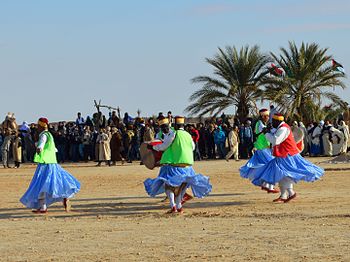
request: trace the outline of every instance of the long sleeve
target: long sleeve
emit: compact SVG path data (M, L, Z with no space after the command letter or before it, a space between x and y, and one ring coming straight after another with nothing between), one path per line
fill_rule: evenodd
M267 133L265 135L266 137L272 145L273 146L281 144L281 143L287 139L290 133L290 130L286 127L282 127L278 128L275 134Z
M158 132L155 137L155 139L162 140L161 136L161 132Z
M153 149L157 151L165 151L171 144L175 138L175 132L171 130L170 130L168 134L164 134L164 139L162 144L157 145L153 146Z
M41 133L40 137L39 135L39 140L37 145L37 149L38 148L40 152L42 151L47 141L47 136L43 133Z
M312 137L317 137L321 135L321 128L317 126L314 130L312 134Z
M257 123L259 123L256 129L256 133L261 133L262 131L266 126L260 119L259 122Z

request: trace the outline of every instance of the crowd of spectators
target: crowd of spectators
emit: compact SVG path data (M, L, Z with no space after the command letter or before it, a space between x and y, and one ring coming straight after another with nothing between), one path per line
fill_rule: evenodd
M99 166L103 163L115 166L118 161L131 163L140 160L139 148L143 142L161 138L158 133L160 129L157 123L158 117L164 117L163 113L159 113L157 117L144 118L140 117L132 117L125 113L124 117L120 117L114 110L107 117L100 112L94 113L92 117L83 117L79 112L75 121L51 123L48 130L53 134L57 150L57 158L59 163L70 162L82 162L95 161ZM191 135L196 146L194 152L194 159L198 161L206 159L249 159L254 153L254 146L255 136L252 128L257 120L249 119L242 123L236 118L231 118L223 114L219 117L206 119L197 123L187 123L185 128ZM347 144L349 140L349 131L344 121L335 126L328 121L326 123L322 122L310 124L307 128L301 123L292 123L293 128L300 129L303 134L304 146L303 154L312 156L329 155L335 155L342 152L347 151ZM2 148L0 156L3 160L5 154L9 154L6 158L12 157L15 162L15 166L19 167L18 162L32 162L35 152L35 143L38 139L36 124L29 124L25 122L10 134L5 133L4 122L1 127L0 144ZM11 138L6 152L3 144L9 134ZM169 117L169 122L173 123L173 114L169 111L165 117ZM8 163L3 162L5 167L9 167ZM20 160L14 156L20 154ZM339 149L335 149L339 143Z

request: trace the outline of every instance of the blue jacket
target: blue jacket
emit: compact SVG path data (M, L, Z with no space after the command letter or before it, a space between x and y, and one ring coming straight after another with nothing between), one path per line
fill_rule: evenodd
M224 143L226 139L226 135L225 134L222 130L221 126L219 126L219 131L218 128L216 131L215 129L214 136L214 142L215 144Z

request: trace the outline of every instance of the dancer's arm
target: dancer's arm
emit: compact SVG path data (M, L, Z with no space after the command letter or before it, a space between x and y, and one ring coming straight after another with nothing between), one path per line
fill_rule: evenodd
M281 144L284 141L288 138L290 131L287 127L280 127L276 132L275 134L267 133L266 132L266 137L272 145L273 146Z
M38 144L37 147L37 153L40 153L43 149L45 145L45 144L47 141L47 136L45 134L41 134L39 138Z
M165 151L171 144L175 138L175 132L171 131L170 131L170 133L166 135L165 136L162 144L157 145L153 146L153 149L157 151Z

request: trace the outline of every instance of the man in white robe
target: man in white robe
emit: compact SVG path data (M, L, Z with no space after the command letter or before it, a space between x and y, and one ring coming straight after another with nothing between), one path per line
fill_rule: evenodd
M348 146L350 134L349 133L349 129L344 120L340 121L340 124L338 128L343 134L344 136L344 144L343 142L342 146L340 150L340 153L343 154L347 153Z

